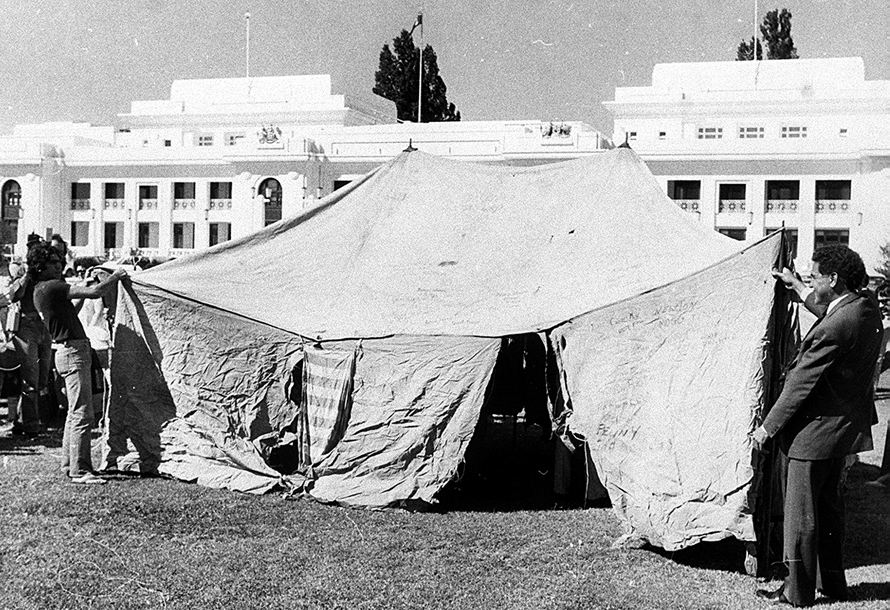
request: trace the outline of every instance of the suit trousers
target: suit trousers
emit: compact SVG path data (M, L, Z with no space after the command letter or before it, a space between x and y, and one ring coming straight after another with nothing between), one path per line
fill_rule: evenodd
M814 604L816 589L833 598L847 598L847 589L842 554L845 532L845 510L841 479L845 457L822 460L789 459L784 514L784 556L789 572L784 588L785 595L794 605L809 606Z

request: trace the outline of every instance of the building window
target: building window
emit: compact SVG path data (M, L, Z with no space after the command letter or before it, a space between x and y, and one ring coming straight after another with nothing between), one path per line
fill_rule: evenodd
M631 132L627 132L627 140L629 141L633 141L637 140L637 132L635 131L629 131Z
M659 140L665 140L667 137L667 132L665 131L659 131L659 132L658 136Z
M124 209L125 199L125 187L124 183L104 183L104 205L105 209Z
M333 191L337 191L337 190L346 186L352 182L351 180L334 180L333 185Z
M798 240L798 230L785 228L785 235L790 251L790 258L794 260L797 256ZM764 228L764 237L780 229L775 227L773 228Z
M200 134L198 137L198 141L197 145L200 147L206 147L213 146L214 140L214 136L211 134Z
M718 213L741 213L746 211L746 184L719 184L719 190Z
M850 211L851 189L851 180L817 180L815 189L816 191L816 213L847 213Z
M172 145L172 141L168 139L165 139L164 142L164 146L167 147L171 147Z
M194 182L174 182L173 209L194 209L195 205L195 193L196 191Z
M119 252L114 252L112 251L123 247L124 222L104 222L104 247L110 256L117 256Z
M792 213L797 212L799 199L799 181L795 180L775 180L766 182L766 196L767 194L766 209L766 213Z
M717 228L718 232L731 238L740 241L744 241L746 238L746 228Z
M91 187L90 183L72 182L71 185L71 195L70 210L86 210L90 209L90 205Z
M225 135L225 146L236 146L245 139L245 133L229 133Z
M698 129L698 139L722 139L723 135L723 131L721 127L702 127Z
M764 136L764 127L739 127L739 132L738 137L741 139L762 139Z
M782 138L807 138L807 128L803 126L782 126Z
M849 230L841 229L836 229L834 230L816 230L815 235L814 244L815 248L830 245L849 245Z
M148 248L155 249L159 247L159 222L140 222L138 225L138 248Z
M842 137L847 137L848 133L848 129L846 128L840 128L839 132L839 136Z
M232 195L232 182L210 182L210 195L211 199L231 199Z
M267 226L282 219L283 210L282 205L283 194L281 185L275 178L268 178L259 184L258 194L262 199L264 203L264 226Z
M157 209L158 201L158 187L155 185L139 185L139 197L138 206L140 210L145 209Z
M700 211L700 200L701 182L688 180L668 180L668 196L675 201L678 206L685 211L696 212Z
M83 221L73 221L71 224L71 246L76 247L89 246L89 229L90 223Z
M194 248L194 233L195 225L191 222L179 222L173 224L173 248L182 249L190 249Z
M212 246L227 241L231 238L231 224L226 222L215 222L209 224L209 245Z

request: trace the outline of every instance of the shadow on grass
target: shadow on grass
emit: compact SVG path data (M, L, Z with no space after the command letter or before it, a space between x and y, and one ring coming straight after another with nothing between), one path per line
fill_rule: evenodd
M882 582L878 583L864 582L849 586L849 595L851 600L858 601L881 600L890 600L890 582Z
M41 453L44 448L59 448L62 444L62 429L51 429L35 438L31 438L24 436L8 436L0 437L0 455L35 455Z
M703 542L679 551L669 552L658 547L647 545L644 549L673 561L678 564L698 569L723 571L737 573L744 572L745 546L743 542L733 538L729 538L716 542Z
M879 476L879 467L857 462L848 475L845 498L847 519L846 524L845 564L847 568L863 567L890 564L890 519L888 515L890 504L890 489L872 486L866 484Z

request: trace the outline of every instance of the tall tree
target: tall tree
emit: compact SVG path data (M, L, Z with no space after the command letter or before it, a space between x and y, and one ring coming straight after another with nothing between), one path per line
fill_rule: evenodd
M392 50L389 45L384 45L379 57L379 67L375 74L375 85L372 90L376 94L395 102L399 119L405 121L417 121L418 85L418 67L420 59L420 49L415 45L410 32L403 29L398 37L393 40ZM461 117L454 104L448 102L446 94L447 88L439 73L436 53L430 45L425 45L423 52L423 65L421 122L459 121Z
M791 20L792 14L785 8L777 9L767 12L760 27L760 31L767 50L767 59L797 59L798 57L791 34ZM742 41L737 48L737 60L752 60L753 35L751 41ZM757 59L762 59L762 51L759 39L757 45Z

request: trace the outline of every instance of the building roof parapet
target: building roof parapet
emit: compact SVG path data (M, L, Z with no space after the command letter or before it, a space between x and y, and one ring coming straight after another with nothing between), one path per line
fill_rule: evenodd
M608 108L636 105L654 104L688 106L702 104L743 103L747 105L766 104L796 105L802 107L810 105L848 103L869 107L874 106L886 108L890 103L890 80L865 81L864 64L861 58L838 58L833 59L780 60L749 62L709 62L658 64L653 68L652 86L615 88L615 100L603 103Z

